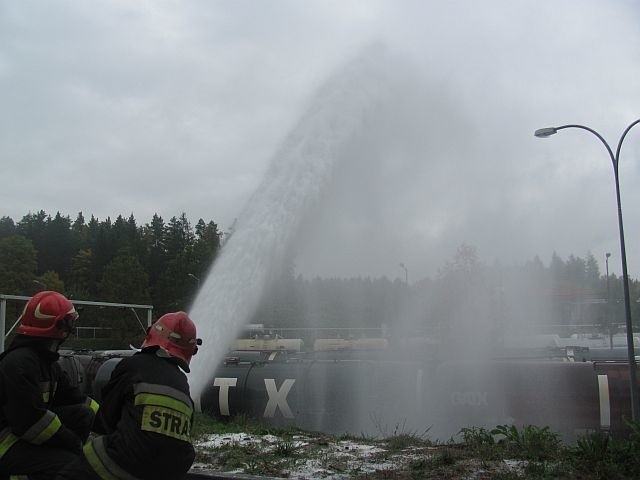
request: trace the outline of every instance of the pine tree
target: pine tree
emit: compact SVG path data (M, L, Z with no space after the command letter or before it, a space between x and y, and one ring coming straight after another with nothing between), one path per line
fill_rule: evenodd
M8 237L16 234L16 227L13 219L7 216L0 217L0 239Z
M22 295L30 295L34 289L33 282L36 276L37 260L37 253L31 241L20 235L15 235L0 239L0 292L5 294Z

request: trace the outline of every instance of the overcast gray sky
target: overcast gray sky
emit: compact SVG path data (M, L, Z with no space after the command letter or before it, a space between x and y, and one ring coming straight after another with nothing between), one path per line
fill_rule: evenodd
M433 274L462 242L476 246L483 261L522 262L538 254L547 265L552 253L583 256L590 250L603 265L604 252L611 252L610 270L620 273L616 209L612 168L604 147L589 133L571 129L545 140L533 138L535 128L570 123L585 124L599 131L614 147L625 127L640 116L640 6L633 0L481 1L338 0L310 1L45 1L0 1L0 215L19 220L24 214L42 209L75 217L78 211L101 218L132 214L143 224L156 212L167 219L184 211L193 222L201 217L228 228L259 184L268 163L320 84L365 46L378 41L406 60L411 72L404 98L398 98L398 122L390 122L385 135L368 132L372 140L354 154L352 162L341 165L296 263L305 275L405 277L398 263L406 263L411 281ZM640 126L630 132L622 149L620 172L630 274L640 277Z

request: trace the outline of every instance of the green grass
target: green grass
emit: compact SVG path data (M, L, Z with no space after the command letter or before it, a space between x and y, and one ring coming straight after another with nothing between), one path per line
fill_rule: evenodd
M607 432L596 432L586 435L577 441L576 446L570 449L570 461L576 471L586 474L595 479L609 479L640 478L640 422L626 421L631 431L628 439L613 438Z
M560 439L558 434L550 431L549 427L540 427L528 425L519 429L513 425L500 425L491 431L491 435L503 437L498 440L498 444L505 448L505 453L510 454L522 459L536 461L557 460L562 452Z
M192 430L192 437L196 440L207 434L219 434L246 433L256 435L292 436L300 434L309 435L321 435L323 434L303 431L295 427L271 427L263 425L252 419L242 415L233 417L228 420L223 421L215 419L203 413L195 413L194 418L194 424Z
M408 433L401 433L393 435L385 439L384 442L391 451L400 451L412 447L418 448L433 445L432 441L426 437L418 434L406 432Z
M235 431L226 431L226 426L217 420L205 414L195 412L194 417L194 421L191 432L191 435L194 440L201 440L204 435L208 434L212 434L235 433Z

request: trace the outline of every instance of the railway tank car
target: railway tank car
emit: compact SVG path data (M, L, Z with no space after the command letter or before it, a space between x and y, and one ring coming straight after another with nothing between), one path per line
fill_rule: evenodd
M570 441L586 431L602 430L623 433L625 429L624 416L630 417L628 365L615 362L594 363L588 362L530 361L446 362L434 367L420 362L297 359L280 362L248 362L224 365L217 370L200 399L202 410L219 418L245 413L271 425L294 425L302 428L337 433L373 434L387 433L402 424L412 431L427 431L439 438L447 438L466 426L492 427L498 424L549 426Z
M212 374L198 401L201 411L220 419L227 419L237 415L246 415L272 426L295 426L303 429L333 433L388 435L399 429L418 433L429 431L430 438L447 439L464 427L475 426L491 427L501 424L548 426L569 441L588 431L603 430L618 434L626 433L625 417L631 417L628 364L619 361L577 362L550 360L516 360L508 359L479 362L450 361L441 363L393 359L389 356L356 357L292 354L285 352L230 352ZM99 392L122 357L132 355L133 351L113 351L78 355L64 354L60 362L82 389L99 400Z

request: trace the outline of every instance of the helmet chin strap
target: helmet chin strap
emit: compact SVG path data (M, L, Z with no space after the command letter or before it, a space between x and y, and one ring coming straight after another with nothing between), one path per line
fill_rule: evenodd
M172 354L171 356L166 350L161 347L158 346L156 352L155 351L156 356L163 358L172 358Z
M64 339L55 339L51 338L47 345L47 349L52 352L57 353L60 347L64 341Z
M189 366L184 360L171 354L161 347L157 347L156 352L155 350L155 355L161 358L169 359L175 362L177 366L179 366L183 371L190 372Z

